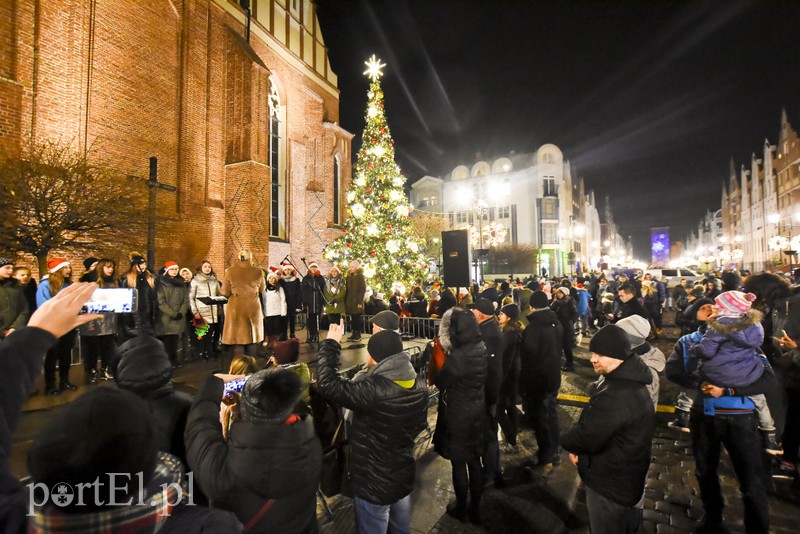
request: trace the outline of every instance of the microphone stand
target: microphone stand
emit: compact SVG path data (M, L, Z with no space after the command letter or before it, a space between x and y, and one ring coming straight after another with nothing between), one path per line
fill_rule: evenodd
M307 343L310 336L310 323L313 315L313 320L316 321L317 330L316 335L316 349L318 352L320 346L319 323L319 315L316 313L311 313L310 308L307 313L306 327L307 333ZM324 294L315 281L311 283L315 301L314 304L316 304L317 294L323 303L323 308L328 304L328 300L326 299ZM306 270L306 274L303 277L304 282L308 275L309 277L310 269L306 261L305 257L301 257L301 260ZM294 268L294 264L287 254L287 258ZM295 271L299 273L300 272L295 266ZM309 342L309 344L315 344L310 342Z

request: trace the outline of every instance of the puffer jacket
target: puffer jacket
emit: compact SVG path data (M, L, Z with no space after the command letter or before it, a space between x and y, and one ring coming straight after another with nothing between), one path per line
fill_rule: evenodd
M185 436L189 469L194 472L195 479L213 507L234 512L243 524L247 524L262 508L269 499L276 499L274 504L250 532L293 534L317 532L316 511L316 493L320 479L322 449L314 430L313 419L306 415L293 424L252 423L244 420L233 422L227 443L223 438L219 421L219 406L225 386L221 379L211 376L202 386L195 399L189 414Z
M703 339L690 350L701 359L700 373L712 383L732 387L738 387L750 385L760 378L764 371L759 349L764 339L764 330L761 324L762 313L752 308L743 318L722 317L711 321Z
M202 302L198 299L205 297L220 295L220 282L213 273L206 275L201 272L196 274L191 281L189 291L189 302L192 315L199 313L208 324L216 324L219 320L219 305L209 305Z
M178 335L183 333L187 327L185 315L189 308L188 289L184 280L180 277L172 277L164 275L157 278L157 297L159 313L159 318L156 324L156 335Z
M263 294L264 298L264 308L263 312L265 317L281 316L285 317L287 314L287 303L284 291L280 285L272 286L268 284L266 290Z
M433 440L435 449L442 457L455 461L468 461L482 456L485 451L483 428L486 411L485 390L488 372L488 360L483 342L453 348L447 354L444 365L434 379L435 386L441 391L438 407L437 423ZM440 328L440 337L446 329ZM443 347L447 344L443 341Z
M341 347L337 341L328 339L322 342L319 352L318 390L326 398L353 411L353 420L350 434L351 456L350 475L355 495L373 504L388 505L410 494L414 486L415 462L412 452L415 438L426 427L428 394L424 382L418 378L410 362L408 354L403 352L387 357L354 380L345 379L338 374L339 359Z
M562 436L561 443L563 448L579 457L578 468L580 477L586 485L598 493L622 506L633 506L641 499L651 458L651 443L655 428L655 415L646 387L652 380L650 370L640 358L630 357L605 378L592 394L588 405L582 412L579 420L573 428Z
M556 391L560 388L561 380L561 359L563 348L563 329L555 313L549 309L532 312L528 317L529 325L523 332L520 354L520 380L519 387L521 396L525 397L531 394Z

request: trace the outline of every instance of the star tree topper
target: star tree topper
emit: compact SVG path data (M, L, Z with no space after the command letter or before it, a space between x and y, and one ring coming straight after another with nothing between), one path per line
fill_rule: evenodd
M368 76L371 80L375 80L379 78L383 75L381 69L387 65L383 63L382 64L381 60L376 58L374 53L369 60L364 62L368 68L363 74Z

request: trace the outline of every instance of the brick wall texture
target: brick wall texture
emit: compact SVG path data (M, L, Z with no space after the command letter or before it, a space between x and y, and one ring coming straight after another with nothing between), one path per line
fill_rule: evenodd
M0 9L0 148L13 151L30 139L62 139L91 150L113 164L121 174L143 177L142 196L147 194L148 157L158 157L158 180L177 189L158 191L157 264L169 259L193 268L206 258L221 272L240 247L249 248L262 266L278 263L288 254L299 264L301 257L322 261L322 247L341 233L332 224L334 160L340 160L344 191L351 176L350 134L337 126L339 112L338 89L325 76L315 76L313 69L263 26L246 41L243 11L234 0L137 0L129 3L109 0L3 0ZM286 228L284 240L269 239L270 177L269 92L278 93L283 118L281 158L284 162ZM129 250L145 250L146 234L121 243L117 251L74 251L75 256L109 252L125 266ZM302 1L302 18L319 32L311 1ZM259 1L261 10L287 5L284 0Z

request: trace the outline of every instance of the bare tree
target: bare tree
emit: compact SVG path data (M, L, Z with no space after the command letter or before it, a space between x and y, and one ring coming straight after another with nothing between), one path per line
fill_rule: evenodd
M492 249L489 256L490 268L493 273L536 273L536 262L537 250L535 246L528 244L503 244Z
M0 248L16 252L29 253L36 257L40 272L46 272L47 256L51 250L68 251L80 251L88 247L96 249L119 249L120 239L127 244L146 229L145 195L140 185L130 178L114 171L111 166L101 161L96 161L91 151L75 150L73 146L59 141L31 143L20 155L3 155L0 163Z
M443 216L439 214L429 212L415 211L411 220L412 225L418 236L424 240L425 244L425 254L429 259L433 259L438 262L441 255L441 233L449 228L449 221Z

